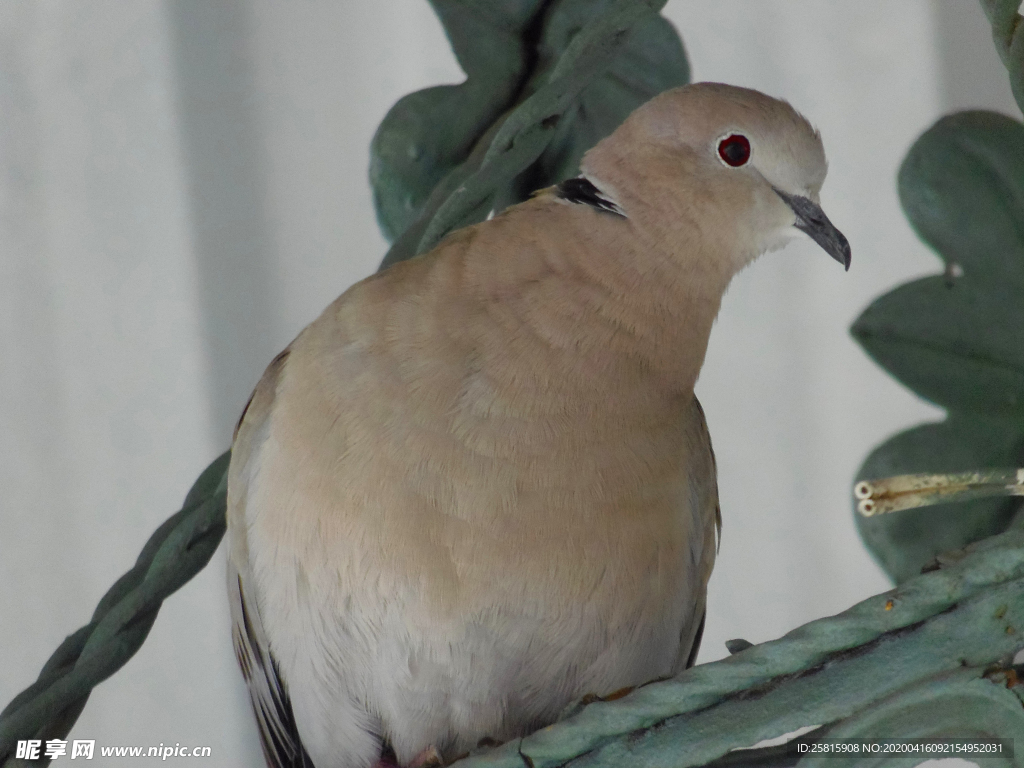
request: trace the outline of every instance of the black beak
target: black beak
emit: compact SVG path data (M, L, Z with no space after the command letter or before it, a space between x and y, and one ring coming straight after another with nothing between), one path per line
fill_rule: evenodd
M830 221L822 209L808 198L785 193L773 187L774 191L783 199L796 215L795 226L808 235L848 271L851 263L851 248L846 238Z

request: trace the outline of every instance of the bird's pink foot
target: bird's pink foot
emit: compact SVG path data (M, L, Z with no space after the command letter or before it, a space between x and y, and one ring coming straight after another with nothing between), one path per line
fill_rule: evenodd
M439 768L444 765L442 758L436 746L431 745L414 757L412 761L408 764L407 768Z
M444 763L438 749L432 745L416 755L404 768L442 768ZM377 762L373 764L372 768L402 768L389 748L385 753Z

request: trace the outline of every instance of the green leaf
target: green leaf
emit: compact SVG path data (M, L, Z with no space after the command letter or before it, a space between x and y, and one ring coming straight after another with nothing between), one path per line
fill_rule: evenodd
M950 410L946 423L918 426L891 439L868 456L858 475L861 480L915 472L950 472L1024 464L1024 260L1024 125L991 112L964 112L943 118L917 140L901 166L898 182L903 210L918 233L946 261L946 275L929 277L901 286L871 303L850 330L873 359L918 394ZM868 519L854 513L865 544L896 581L907 579L941 552L955 549L1004 530L1020 505L1018 500L994 499L907 511Z
M582 153L616 128L634 108L664 89L688 82L689 69L681 43L672 25L657 15L665 0L555 0L544 4L519 2L515 12L483 22L476 18L478 4L449 1L435 4L468 77L462 85L426 89L403 98L385 117L371 146L371 177L379 222L386 237L395 241L384 266L426 249L452 229L480 221L492 210L524 200L531 192L575 174ZM474 48L463 40L471 37Z
M1024 111L1024 25L1018 12L1020 5L1019 0L981 0L981 4L992 26L994 40L997 51L1008 71L1011 88L1018 106Z
M898 177L900 199L907 217L925 242L929 243L948 264L956 263L970 279L989 284L1007 281L1024 288L1024 124L992 112L970 111L944 117L918 139L903 162Z
M942 505L867 518L855 512L858 529L869 550L894 581L900 583L917 574L940 553L960 549L972 542L1004 531L1024 503L1019 499L1002 498ZM1008 420L952 415L944 422L917 426L894 436L873 451L858 471L857 481L920 472L941 473L963 471L981 467L1020 466L1024 459L1024 423L1014 424Z
M578 175L580 159L588 149L614 131L631 112L657 94L689 82L690 69L682 43L674 27L662 16L652 16L635 26L609 69L589 85L580 95L575 106L563 115L547 148L535 163L518 175L498 197L495 208L499 209L526 199L534 191ZM593 14L604 11L611 3L606 0L562 0L553 4L545 21L543 33L538 47L538 71L544 75L551 70L572 39ZM532 80L529 90L545 78Z
M393 106L379 126L370 146L370 175L378 221L386 238L391 242L415 220L424 202L441 179L466 159L476 141L513 102L529 72L530 49L525 35L542 5L541 0L500 3L472 3L465 0L432 0L432 5L441 20L458 61L468 78L462 84L431 87L405 96Z
M985 282L982 277L971 278L969 273L960 279L948 280L938 275L906 284L872 302L852 326L851 333L875 361L918 394L949 409L1019 418L1024 410L1024 288L1008 280ZM996 270L986 272L990 277Z
M906 215L922 238L937 250L948 266L944 277L926 278L900 287L875 301L854 324L851 332L877 362L920 395L950 409L1017 417L1024 411L1024 124L994 113L975 111L946 116L920 137L909 152L899 172L899 193Z

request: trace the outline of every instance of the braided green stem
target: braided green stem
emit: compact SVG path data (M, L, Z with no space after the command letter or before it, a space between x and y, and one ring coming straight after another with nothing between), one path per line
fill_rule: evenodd
M553 768L570 763L575 768L625 765L638 766L659 765L669 757L673 766L700 765L728 752L812 723L829 722L885 694L881 681L891 678L900 684L959 666L962 660L981 666L1024 646L1024 531L1014 530L972 545L958 564L913 578L896 589L868 599L835 616L811 622L777 640L764 643L720 661L695 667L671 680L650 684L617 701L591 703L569 718L491 752L470 757L452 768L523 768L525 754L534 768ZM845 669L846 675L819 675L845 659L867 659ZM786 706L768 706L766 697L777 689ZM740 706L745 701L761 701L761 706ZM887 653L871 655L883 642ZM988 626L996 614L998 625Z
M0 765L11 768L18 763L13 756L18 739L54 739L66 736L86 703L92 689L119 669L133 656L148 635L164 599L186 583L205 566L216 549L225 531L226 472L230 454L226 452L207 467L189 491L182 509L162 524L146 543L134 567L122 576L99 602L90 623L68 637L46 663L36 682L13 699L0 715ZM43 765L50 761L42 760L32 765Z

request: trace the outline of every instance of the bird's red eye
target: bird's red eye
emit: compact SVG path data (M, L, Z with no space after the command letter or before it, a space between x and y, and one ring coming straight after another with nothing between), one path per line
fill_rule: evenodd
M718 151L721 158L727 165L734 167L742 166L748 162L750 155L750 142L746 137L740 134L731 134L719 142Z

